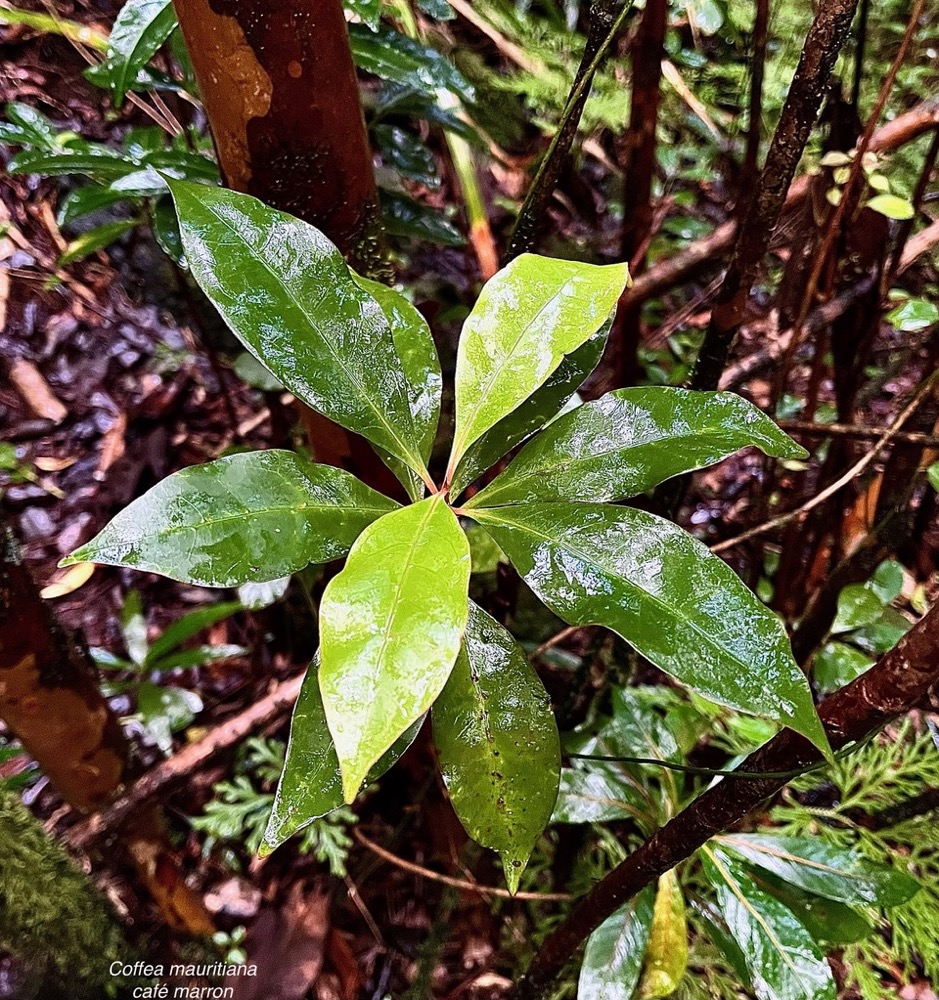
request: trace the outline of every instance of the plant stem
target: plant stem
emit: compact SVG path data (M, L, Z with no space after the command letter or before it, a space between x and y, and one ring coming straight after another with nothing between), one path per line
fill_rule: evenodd
M539 226L543 219L563 166L572 146L595 73L626 19L632 5L631 0L627 0L617 16L613 16L614 0L594 0L591 10L590 28L584 53L558 127L526 196L512 234L506 256L507 262L534 248Z
M587 937L632 896L683 861L714 836L729 829L786 784L785 778L768 778L743 782L728 777L708 789L604 878L591 891L545 941L526 974L509 994L509 1000L539 1000L548 994L555 979ZM833 748L840 749L864 739L917 704L939 678L939 604L865 674L823 701L818 710ZM819 750L788 728L748 757L743 766L746 771L766 773L807 767L820 761Z

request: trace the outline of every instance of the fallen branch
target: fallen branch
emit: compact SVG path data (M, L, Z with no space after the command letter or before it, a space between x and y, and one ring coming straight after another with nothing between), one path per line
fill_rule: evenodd
M589 934L635 894L683 861L712 837L733 827L787 783L785 779L768 777L762 780L742 781L727 777L707 790L598 883L565 920L548 936L524 977L509 994L510 1000L539 1000L547 994L553 982ZM819 713L834 750L860 741L917 705L939 679L939 608L938 604L889 652L864 675L826 699L819 707ZM740 769L767 772L806 768L822 759L818 750L801 736L787 729L749 756Z
M293 706L298 696L304 675L300 674L278 684L263 698L236 715L218 724L202 739L185 747L178 753L152 768L107 808L72 828L65 835L66 844L74 850L83 850L109 831L117 828L133 813L154 798L190 776L214 757L236 745L253 732L286 714Z

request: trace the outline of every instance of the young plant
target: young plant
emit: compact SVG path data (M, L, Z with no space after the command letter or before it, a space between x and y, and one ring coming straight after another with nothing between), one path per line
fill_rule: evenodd
M736 975L734 997L742 986L761 1000L804 997L808 1000L834 1000L837 988L825 954L873 934L878 920L873 908L890 909L908 903L921 888L900 860L894 867L870 861L855 846L853 833L835 845L802 830L796 835L770 828L754 833L727 833L714 838L679 868L666 873L604 922L588 939L579 978L578 1000L671 996L689 971L689 932L709 939L724 966ZM560 824L629 821L644 839L680 812L700 791L681 771L683 757L719 715L733 715L696 699L690 704L673 690L639 687L612 691L612 712L565 736L564 748L572 763L561 772L561 790L552 820ZM654 768L634 763L637 757L659 765Z
M109 651L94 646L90 652L95 663L103 669L130 674L132 679L109 681L105 687L107 695L132 691L137 705L137 714L158 746L167 754L172 752L172 734L188 727L202 708L202 699L194 692L175 685L162 685L154 682L154 677L173 670L194 668L245 654L248 650L242 646L226 643L183 648L184 644L199 633L240 610L242 606L240 601L221 602L196 609L185 614L169 625L158 638L150 642L139 592L132 589L125 598L119 620L127 658L117 656Z
M441 372L431 333L419 312L398 292L355 275L320 231L242 194L169 179L190 272L247 349L303 402L368 439L406 488L412 503L402 507L345 472L281 450L238 454L173 474L123 511L99 535L66 559L128 566L204 586L230 587L282 577L345 556L345 566L326 586L319 610L320 649L295 709L285 767L261 852L269 852L315 818L353 800L362 785L398 758L431 708L441 769L455 809L472 838L500 853L509 885L514 891L537 837L553 813L561 761L557 731L546 693L520 646L506 629L468 599L470 549L459 518L472 519L491 535L541 601L571 625L607 625L668 674L716 702L792 727L829 752L807 681L793 660L783 625L720 559L687 533L661 517L614 503L752 444L771 456L796 457L805 453L753 406L733 394L662 388L620 389L551 421L597 362L611 313L628 280L627 265L598 266L523 254L488 282L464 325L457 355L455 433L445 473L438 480L427 470L441 405ZM529 437L526 445L495 479L460 505L460 496L497 460Z

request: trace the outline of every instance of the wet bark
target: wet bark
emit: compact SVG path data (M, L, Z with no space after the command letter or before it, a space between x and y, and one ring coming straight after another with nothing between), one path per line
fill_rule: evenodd
M226 185L317 226L340 248L350 265L360 272L379 279L388 275L375 180L341 0L173 0L201 91Z

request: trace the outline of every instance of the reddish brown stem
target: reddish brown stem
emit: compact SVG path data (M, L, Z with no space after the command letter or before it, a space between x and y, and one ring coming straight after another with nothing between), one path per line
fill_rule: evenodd
M768 777L750 780L727 778L707 790L603 879L592 890L545 941L527 973L510 994L511 1000L538 1000L546 995L555 979L589 934L635 894L681 862L715 835L729 829L786 784L786 778ZM873 732L917 705L939 678L939 604L866 674L823 701L818 710L833 748L838 749L864 740ZM807 768L820 762L819 750L790 729L784 731L748 757L739 769L749 772L784 772Z

